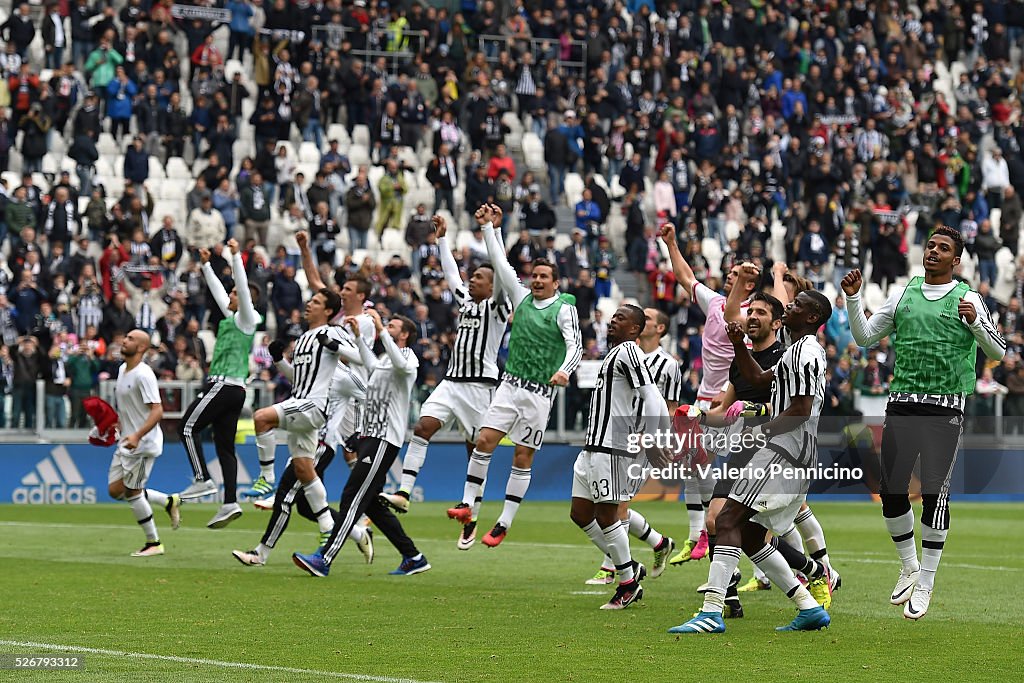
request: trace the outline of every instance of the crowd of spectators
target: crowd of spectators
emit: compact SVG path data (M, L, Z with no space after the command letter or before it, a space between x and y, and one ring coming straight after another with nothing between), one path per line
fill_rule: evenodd
M165 0L59 1L42 6L18 5L0 28L0 240L7 262L0 269L0 378L13 410L0 413L5 426L34 426L37 380L44 380L47 425L84 426L79 400L116 371L123 334L137 326L155 334L146 359L164 379L201 380L209 362L205 331L215 330L222 313L209 301L195 252L212 245L214 270L228 278L222 242L239 237L268 337L253 350L253 374L282 395L288 388L269 363L266 340L300 334L304 285L295 233L306 230L328 283L358 275L371 281L374 306L411 316L420 328L421 397L444 376L456 311L441 270L429 215L442 208L467 228L456 255L467 274L487 257L469 216L485 200L503 207L509 259L525 280L539 257L559 264L563 288L576 296L589 359L603 357L607 324L597 304L633 272L645 302L673 316L673 349L685 364L688 388L699 382L701 312L676 283L656 238L659 223L673 221L689 264L712 288L737 260L788 269L788 278L831 293L845 272L861 267L881 290L915 272L915 250L936 223L960 228L969 246L963 273L985 296L1012 351L998 368L979 367L979 399L1005 393L1007 414L1024 414L1022 284L1018 247L1024 185L1021 45L1024 5L1016 0L889 2L867 0L720 2L689 0L465 0L436 7L406 0L234 0L188 4ZM830 411L853 412L853 391L884 394L892 367L891 348L857 349L839 297L835 315L822 333L830 346ZM569 426L580 426L586 393L574 389ZM540 162L523 155L530 139L539 142ZM295 153L304 141L316 147L313 159Z

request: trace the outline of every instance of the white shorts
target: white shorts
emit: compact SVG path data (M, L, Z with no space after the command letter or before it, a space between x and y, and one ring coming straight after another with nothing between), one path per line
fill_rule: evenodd
M272 405L278 416L279 427L288 432L288 447L292 458L313 458L317 449L320 429L324 426L326 419L323 411L318 403L312 400L290 398L282 402Z
M806 478L787 478L784 473L772 476L767 473L771 465L781 465L789 472L795 471L795 467L783 457L770 449L760 449L742 470L743 475L737 478L729 494L729 498L757 512L751 520L777 533L785 533L793 527L795 518L806 499L809 482ZM753 477L748 472L763 469L766 473L764 477Z
M442 427L447 427L454 421L467 441L475 443L485 414L495 395L495 386L477 382L456 382L445 380L440 382L423 404L420 413L420 417L431 417L442 423Z
M126 489L140 490L145 488L158 454L135 453L118 447L113 455L108 473L108 485L121 479Z
M572 497L588 499L595 503L620 503L629 501L637 494L644 482L644 469L647 465L646 458L615 455L606 453L583 450L578 455L573 467Z
M495 393L491 403L482 420L481 427L491 428L505 433L514 444L531 448L535 450L541 448L552 406L552 399L548 397L502 381Z

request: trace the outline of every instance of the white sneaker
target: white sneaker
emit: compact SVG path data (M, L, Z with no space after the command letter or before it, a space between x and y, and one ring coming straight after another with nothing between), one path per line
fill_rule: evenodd
M910 570L904 567L901 571L900 576L892 593L890 601L894 605L900 605L905 603L910 600L920 574L920 569Z
M410 505L410 501L408 497L403 495L387 493L381 493L379 496L380 501L398 513L403 514L408 512Z
M237 503L229 503L222 505L218 511L211 520L207 523L207 527L213 529L217 529L225 527L234 520L242 516L243 512L241 506Z
M148 543L141 549L130 554L133 557L147 557L161 555L165 554L164 546L160 543L152 544Z
M357 547L364 556L367 564L372 564L374 558L373 533L370 528L365 528L363 533L362 540L357 543Z
M181 503L181 499L179 494L171 494L168 499L165 509L170 519L172 529L176 530L180 527L181 517L180 509Z
M457 542L457 548L464 551L468 550L475 544L476 538L476 522L473 521L463 526Z
M194 482L179 494L180 498L184 500L189 500L217 493L219 489L215 482L211 479L200 481Z
M233 550L231 555L244 565L257 567L265 565L265 561L254 551L247 551Z
M929 607L932 594L932 589L916 586L913 591L911 596L904 606L904 617L913 620L917 620L924 616L927 612Z
M256 500L253 503L256 508L261 510L268 511L273 510L276 495L271 495L265 498Z

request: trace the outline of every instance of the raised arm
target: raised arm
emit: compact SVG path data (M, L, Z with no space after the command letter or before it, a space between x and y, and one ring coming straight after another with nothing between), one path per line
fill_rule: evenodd
M521 284L513 267L509 264L506 254L495 233L494 226L491 220L491 213L489 209L482 207L476 213L477 220L482 226L487 252L495 273L495 284L511 299L514 310L529 294L529 290Z
M217 304L224 317L230 317L232 314L229 308L229 297L224 288L223 284L212 268L209 262L210 256L210 249L200 248L199 253L202 264L201 268L208 288L214 300Z
M308 234L304 231L300 231L294 236L300 248L303 271L305 272L308 285L313 292L323 289L325 285L320 275L315 258L309 247Z
M780 261L773 264L772 269L773 282L772 287L771 294L782 303L784 307L789 303L789 296L784 284L784 278L789 269L785 262Z
M235 285L235 289L238 300L238 307L235 322L239 329L246 334L254 333L259 323L259 315L254 306L251 292L248 285L247 276L239 249L239 245L236 240L232 239L227 243L231 251L232 273Z
M691 268L686 262L679 249L674 227L671 223L667 223L661 227L661 238L668 248L669 254L673 269L674 274L678 283L684 287L688 294L692 296L694 286L697 282L696 278Z
M432 223L438 239L438 243L441 265L448 288L454 293L459 288L465 285L460 272L458 265L447 242L446 235L447 227L446 222L443 217L436 215L432 217Z
M860 271L855 269L846 275L840 283L845 294L852 336L861 347L868 347L890 334L894 331L894 312L905 288L899 287L893 287L890 295L881 309L873 313L870 319L866 318L862 305L861 292L862 277Z
M754 264L746 263L741 265L739 274L732 286L727 298L724 313L725 322L744 322L745 317L742 313L741 305L746 298L746 287L751 282L756 282L760 275L760 271Z

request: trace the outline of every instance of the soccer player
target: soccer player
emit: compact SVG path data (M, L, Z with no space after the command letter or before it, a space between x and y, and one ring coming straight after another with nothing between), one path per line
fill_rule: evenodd
M735 264L725 278L724 297L697 280L692 270L680 252L673 225L667 222L661 229L661 237L668 247L675 277L706 315L702 338L702 376L695 405L697 409L708 410L726 383L734 354L726 330L726 300L736 284L740 266ZM705 511L711 500L715 484L714 480L693 475L685 480L684 495L689 525L689 535L680 552L669 563L676 565L705 557L708 549L708 540L705 528ZM743 302L740 307L741 315L745 314L749 296L757 286L754 282L743 282Z
M343 358L338 364L330 388L327 413L327 444L345 444L345 460L351 465L355 458L354 452L349 446L358 432L360 415L360 400L355 398L353 392L362 393L368 380L368 368L358 364L349 365ZM271 431L256 436L260 457L261 476L244 495L260 498L254 505L261 509L273 509L274 503L276 434ZM372 347L374 337L373 321L363 313L365 301L371 290L370 282L360 277L349 277L339 292L342 308L332 321L336 322L343 317L355 317L363 336ZM296 234L307 282L313 292L327 289L310 248L308 233L303 231ZM339 329L354 348L357 344L346 326ZM274 350L274 361L279 362L281 346Z
M493 452L506 433L515 446L511 471L507 484L503 511L493 528L481 540L486 546L495 547L503 541L530 484L533 456L542 445L556 386L566 386L582 357L582 342L575 297L558 292L557 266L544 259L534 260L530 289L520 283L494 231L494 222L500 209L485 204L483 232L489 257L494 267L497 285L511 300L515 316L503 378L487 411L468 467L462 502L448 511L448 516L466 525L472 522L472 507L482 490Z
M763 420L753 416L766 414L771 397L770 387L755 386L744 379L735 358L729 370L729 383L718 406L705 412L704 424L726 427L735 424L743 415L743 426L752 426ZM777 339L777 334L782 325L783 305L771 295L755 292L748 306L746 322L746 334L752 345L751 352L760 369L769 370L780 360L784 352L783 344ZM713 562L715 547L717 543L716 520L735 482L731 478L717 481L706 519L709 542L709 554ZM724 616L738 619L744 615L737 591L740 578L738 570L731 578L727 587ZM731 467L743 467L754 453L748 450L729 453L727 464Z
M868 346L894 332L895 363L882 438L880 494L884 519L903 566L889 602L904 606L904 617L915 620L924 616L929 608L936 573L949 527L949 486L962 432L966 398L976 387L975 365L978 345L989 359L1002 359L1007 344L997 332L982 298L966 284L952 277L965 247L959 230L941 225L930 235L924 249L924 277L914 277L906 287L892 288L884 305L866 320L860 297L862 277L858 269L845 276L840 284L846 294L853 336L859 345ZM914 517L908 494L910 478L919 458L923 509L921 519L922 552L919 562L914 532Z
M119 419L120 441L113 455L108 476L108 491L111 498L127 501L146 536L146 543L141 549L132 553L132 557L146 557L164 554L165 550L159 539L150 502L164 508L170 517L172 528L177 529L180 523L180 498L177 493L170 495L145 487L156 458L162 453L163 435L160 426L163 410L155 372L141 360L151 344L150 335L137 328L128 333L123 342L121 352L124 362L119 368L115 388L115 406Z
M631 558L626 521L622 520L622 506L633 498L644 481L641 471L648 463L645 457L633 455L630 451L630 438L644 431L665 430L668 426L668 410L654 383L643 352L635 341L646 326L645 312L637 306L627 304L620 307L610 319L608 331L609 351L604 360L591 398L590 415L584 448L574 462L571 510L571 518L588 536L597 547L611 557L620 580L614 596L600 609L619 610L643 598L642 581L646 571ZM660 453L653 457L661 464L669 460Z
M313 576L326 577L332 563L360 517L364 512L402 555L402 562L392 575L412 575L424 572L432 567L405 532L396 516L379 498L389 470L401 448L408 427L410 402L419 365L418 359L410 346L416 339L416 326L411 320L402 316L394 316L385 327L378 313L371 309L368 313L372 319L385 351L371 372L366 394L362 439L358 441L357 461L344 488L339 508L339 520L332 533L313 554L293 553L293 560L296 565ZM352 325L353 333L358 335L358 325Z
M341 308L341 300L336 293L324 288L316 292L306 305L305 316L310 328L295 343L292 357L293 377L291 396L284 401L256 411L254 419L260 462L266 462L267 434L279 426L288 431L288 443L295 474L316 517L321 535L326 538L334 526L327 500L327 490L316 471L314 460L318 444L318 433L325 424L328 394L339 359L344 358L350 363L358 364L362 362L357 347L342 333L340 327L328 324Z
M248 566L265 566L271 552L286 529L289 522L293 504L302 516L313 521L318 521L297 477L295 469L295 460L290 460L284 471L271 508L272 514L260 543L251 551L233 550L232 555L240 562ZM326 470L333 460L340 444L338 430L331 430L327 424L322 431L322 439L313 458L314 469L322 482ZM371 530L360 523L351 528L350 536L356 543L368 563L372 563L374 555ZM345 395L359 401L365 397L365 387L354 378L354 372L350 371L349 377L345 378ZM372 367L376 362L364 338L356 334L355 341L364 367ZM278 369L290 380L294 380L294 368L289 362L281 357L279 349L273 352ZM335 511L331 510L334 523L338 523L339 517ZM358 330L358 325L352 318L347 323ZM339 363L338 367L347 370L349 366L345 363ZM337 373L333 381L338 381Z
M666 404L669 415L673 415L679 404L682 385L681 369L677 360L662 348L660 341L669 331L669 318L665 313L654 308L644 309L645 325L636 342L644 354L644 361L652 375L654 384ZM630 508L627 501L620 505L620 518L624 515L628 525L629 534L648 544L654 552L654 561L650 573L651 578L658 578L664 571L675 545L674 540L653 528L642 514ZM611 557L607 555L595 576L585 582L589 585L605 585L615 582L615 564Z
M816 630L829 625L829 615L795 577L783 552L785 543L766 543L767 529L789 530L806 497L808 480L792 476L796 469L814 467L817 457L816 435L818 418L824 401L826 361L825 351L815 338L817 330L831 315L831 303L819 292L802 292L786 309L781 322L790 330L793 343L772 370L762 370L746 347L743 326L734 322L729 324L728 331L740 372L747 381L756 386L771 386L771 421L743 432L759 443L745 470L737 478L716 521L717 541L702 608L693 619L669 630L673 633L718 633L726 631L722 615L728 585L738 566L741 549L796 605L800 611L792 623L777 630ZM804 572L812 581L824 575L823 565L807 557ZM784 468L781 472L755 477L755 471L769 472L773 466Z
M437 432L454 421L466 439L467 452L471 458L485 412L490 404L499 378L497 355L511 310L511 303L494 285L494 269L488 264L479 265L470 277L468 285L464 282L446 239L447 224L441 216L434 216L432 220L437 237L446 281L459 305L458 326L445 378L433 391L421 408L420 415L403 462L403 471L399 489L393 494L382 494L383 500L400 513L408 512L410 495L425 460L429 441ZM459 550L468 550L476 540L476 523L481 497L474 501L471 521L462 528L457 544ZM477 210L478 223L486 223L482 208Z
M246 399L245 383L249 373L249 356L257 326L263 321L253 305L254 291L249 287L237 240L228 241L231 257L232 274L235 285L229 295L209 262L210 250L199 249L203 275L211 295L225 316L219 325L207 383L203 391L186 410L180 428L180 436L194 473L194 482L179 494L183 500L198 498L217 492L217 487L211 478L204 458L200 433L212 424L217 457L223 474L224 488L223 505L207 524L208 528L223 528L243 514L236 495L238 462L235 450L237 424Z

